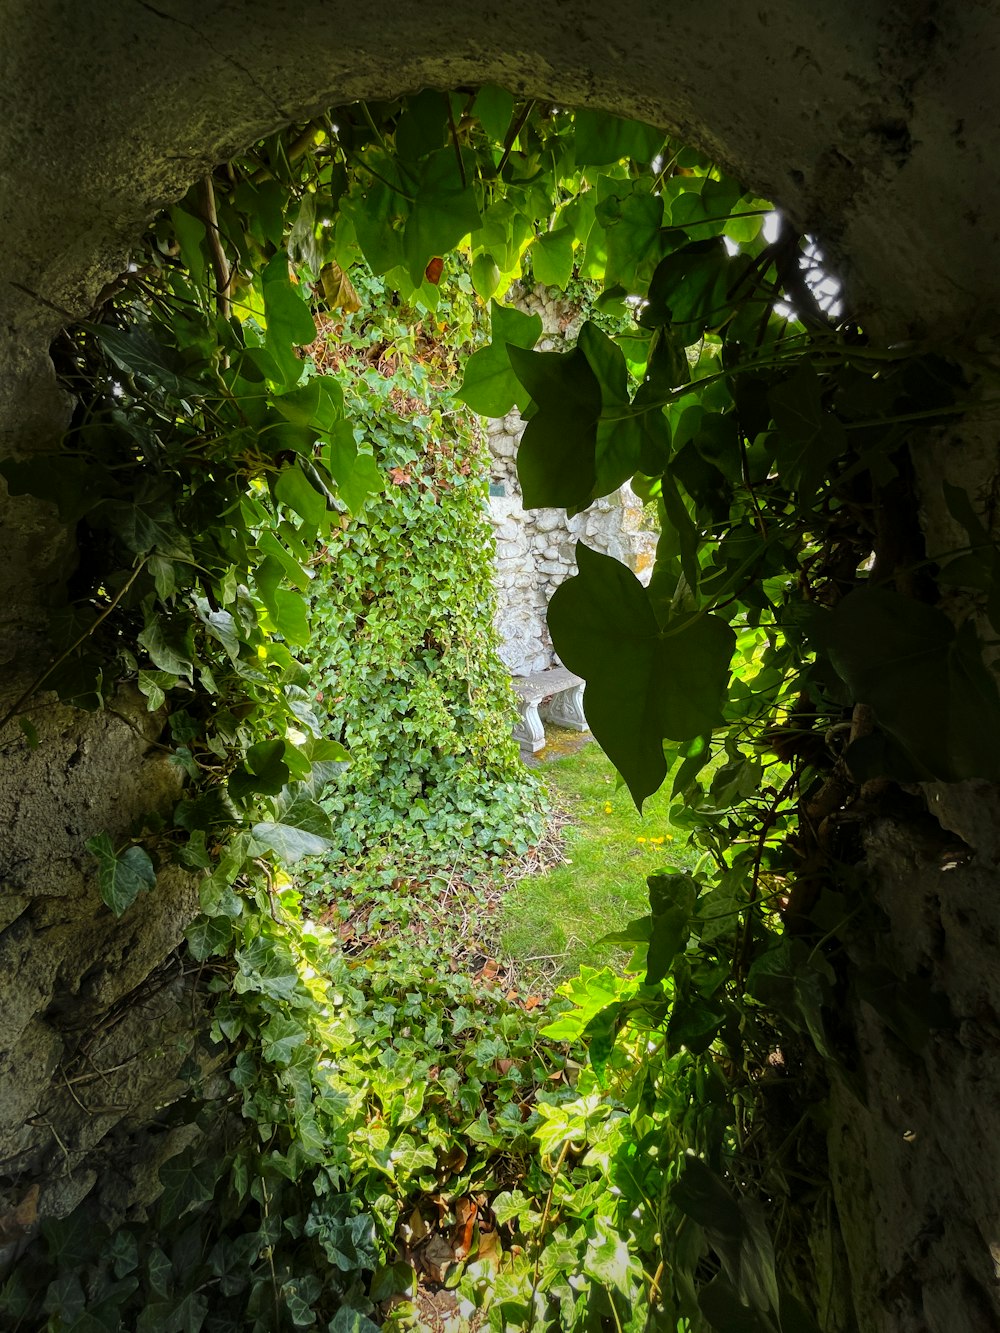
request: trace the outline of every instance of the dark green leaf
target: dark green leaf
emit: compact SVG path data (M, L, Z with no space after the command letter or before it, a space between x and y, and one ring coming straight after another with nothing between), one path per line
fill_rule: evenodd
M530 419L522 437L517 463L524 508L553 507L576 508L588 502L596 481L595 459L597 424L601 409L601 387L580 346L568 353L536 352L510 346L509 353L513 369L539 409Z
M903 758L925 779L955 781L969 778L1000 779L1000 699L994 679L983 664L981 646L969 624L958 632L943 611L882 588L861 588L851 593L816 626L815 637L826 647L836 671L847 684L855 701L872 706L878 723ZM897 762L890 750L884 755L890 777Z
M803 503L808 505L834 460L843 455L846 449L846 435L843 425L822 407L820 379L811 365L803 365L787 380L770 391L768 398L775 421L776 434L773 440L774 457L783 480L800 491Z
M147 618L145 629L136 636L158 668L174 677L184 677L193 681L193 638L190 622L185 622L180 615L172 617L157 613Z
M670 254L659 263L650 281L647 302L640 315L641 324L649 328L668 325L680 344L686 346L696 341L707 330L722 324L730 308L727 295L730 284L729 258L722 238L712 238L693 242Z
M422 283L425 269L431 258L445 255L468 234L480 227L481 219L473 189L462 180L454 150L450 147L439 149L424 160L414 203L404 229L404 250L410 278L415 285ZM473 163L471 157L466 172L467 180L471 180Z
M466 363L463 383L458 395L476 412L489 417L499 418L507 414L515 405L524 409L530 400L530 395L522 386L512 366L509 351L510 346L526 349L532 348L543 330L540 315L528 315L514 308L502 305L494 300L491 304L491 321L492 339L490 345L473 353Z
M575 150L577 165L604 165L631 158L643 163L650 163L664 141L664 133L645 123L624 119L596 111L578 110L575 114Z
M264 848L272 851L284 862L293 863L306 855L318 854L328 849L335 835L328 815L307 793L301 785L289 790L288 798L280 802L275 820L256 823L252 830L254 839Z
M232 920L227 916L200 916L188 924L185 931L191 956L200 963L212 955L225 953L233 934Z
M473 105L473 113L479 120L487 134L499 145L504 142L514 109L515 99L509 92L493 85L485 85L479 90Z
M648 593L631 572L617 561L577 544L578 575L562 584L552 597L548 620L556 649L565 665L587 680L583 707L593 732L625 780L637 805L660 786L666 773L662 739L692 739L719 724L735 634L720 618L706 614L684 625L660 627L650 605Z
M199 399L205 395L205 386L177 372L173 366L171 353L157 342L151 334L137 327L125 329L82 321L82 326L96 336L112 360L128 373L141 375L151 381L165 393L179 399Z
M152 890L156 882L156 874L149 856L144 849L138 846L131 846L121 853L117 853L108 835L103 833L87 840L86 847L98 859L98 882L102 898L118 917L133 903L140 892Z

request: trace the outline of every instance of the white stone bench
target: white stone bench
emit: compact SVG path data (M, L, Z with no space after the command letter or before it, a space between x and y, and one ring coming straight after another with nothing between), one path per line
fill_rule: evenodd
M564 667L555 667L525 676L512 677L512 685L519 698L521 720L514 730L514 737L523 744L529 745L534 753L545 745L545 736L542 717L556 725L581 731L589 730L583 710L584 680Z

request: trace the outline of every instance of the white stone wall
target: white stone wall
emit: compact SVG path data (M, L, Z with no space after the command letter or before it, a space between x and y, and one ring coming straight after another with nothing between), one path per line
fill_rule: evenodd
M512 674L525 675L558 664L546 624L546 606L557 585L576 572L575 547L578 540L623 562L643 579L649 579L655 551L656 533L647 527L651 518L628 484L571 519L560 509L523 510L514 457L525 425L516 409L504 418L489 422L487 429L491 458L491 494L489 503L496 541L497 628L501 639L500 655ZM544 335L538 345L538 350L557 350L574 340L583 316L561 295L551 295L542 287L524 294L518 305L542 316Z

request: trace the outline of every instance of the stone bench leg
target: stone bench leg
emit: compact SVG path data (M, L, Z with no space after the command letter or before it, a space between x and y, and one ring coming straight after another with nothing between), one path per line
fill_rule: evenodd
M553 696L547 705L543 705L545 718L558 726L583 731L588 730L588 724L583 709L584 684L578 684L563 690Z
M520 700L520 706L521 720L515 727L513 732L514 738L523 744L530 745L532 752L536 752L544 746L545 742L544 728L540 719L537 701Z

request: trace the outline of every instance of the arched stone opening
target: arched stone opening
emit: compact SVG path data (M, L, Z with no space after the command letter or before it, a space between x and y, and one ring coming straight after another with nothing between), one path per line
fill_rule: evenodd
M798 224L819 234L845 278L849 303L876 328L893 338L993 336L1000 278L992 254L998 187L985 171L998 130L991 66L981 53L996 48L1000 27L985 6L919 11L844 3L819 18L790 3L771 3L734 19L726 6L714 3L663 14L636 0L614 10L588 0L554 5L546 15L520 1L497 10L408 3L373 22L369 13L343 5L116 5L97 20L80 7L58 2L7 17L4 79L3 303L4 373L0 400L6 451L42 446L63 428L65 407L52 378L47 341L66 317L84 314L103 285L121 270L130 243L154 209L180 194L209 167L263 133L337 102L490 81L544 97L620 111L671 127L787 210ZM871 1328L985 1327L997 1310L984 1250L1000 1236L995 1204L997 1170L977 1156L972 1137L983 1114L950 1121L950 1151L905 1175L890 1114L895 1093L883 1077L870 1130L840 1119L835 1155L842 1200L855 1200L849 1249ZM0 586L7 630L5 694L32 673L33 626L71 558L67 536L43 509L21 500L3 509L7 550ZM64 722L62 759L49 757L49 804L22 809L23 769L2 786L4 810L22 831L33 817L39 832L57 819L70 828L63 885L82 892L82 840L118 819L127 794L105 766L85 792L64 781L81 746L106 747L98 725ZM906 848L889 861L887 905L911 944L928 926L910 912L892 875ZM990 429L949 441L952 455L979 456L988 482L996 468ZM946 1078L971 1050L937 1053L927 1073L916 1072L904 1095L919 1095L922 1077ZM891 1177L903 1185L878 1199L879 1215L861 1204L868 1169L886 1190ZM975 808L969 803L949 817L976 846ZM143 751L139 741L125 757L107 758L123 776ZM991 1087L963 1077L981 1105L992 1102ZM980 878L967 893L990 890L989 848ZM873 1030L869 1052L873 1074L884 1053ZM109 975L116 969L114 950L99 942ZM974 1251L967 1270L957 1256Z

